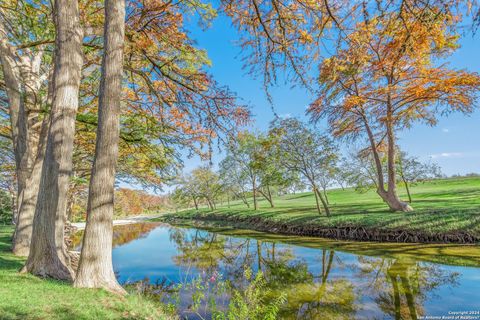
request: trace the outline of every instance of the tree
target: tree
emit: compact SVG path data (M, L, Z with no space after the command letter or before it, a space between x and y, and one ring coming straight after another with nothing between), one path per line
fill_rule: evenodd
M319 79L320 93L316 101L309 107L309 113L314 121L326 118L334 136L355 139L366 136L375 163L377 186L377 193L388 205L392 211L412 211L411 206L400 200L397 194L396 153L396 133L416 122L423 122L431 125L435 124L439 115L443 113L456 112L469 113L473 111L480 86L480 78L478 74L465 71L449 69L445 64L438 65L438 59L442 59L457 48L456 41L457 37L453 29L456 19L447 13L435 12L434 8L423 13L415 9L411 13L404 10L397 12L385 12L381 15L368 16L344 37L343 44L332 57L324 60L321 65ZM384 176L380 153L386 154L386 177ZM418 16L423 14L425 19L419 21Z
M169 197L173 203L176 211L180 208L189 208L191 204L191 199L190 195L186 193L184 189L180 186L177 186L169 195ZM198 206L197 204L196 210L198 210Z
M66 218L67 194L72 165L72 152L75 127L75 119L79 98L79 88L83 61L82 44L83 32L79 16L78 1L71 1L60 0L55 2L55 10L56 14L55 23L56 29L55 64L53 78L53 99L45 158L42 169L41 179L32 232L32 238L28 260L25 265L24 270L39 276L68 280L73 280L73 272L69 264L69 259L64 242L64 222Z
M374 160L372 155L367 148L367 150L361 150L357 152L352 152L347 159L344 160L341 166L342 174L348 185L353 185L358 192L363 193L373 188L378 190L377 183L377 174ZM381 159L382 168L385 172L384 158Z
M257 195L261 170L261 165L259 160L261 156L262 150L260 142L261 137L249 132L241 132L235 139L231 139L228 148L226 157L224 161L234 163L242 179L246 179L251 187L253 198L254 210L258 210Z
M280 160L282 156L279 152L275 145L277 140L267 134L266 136L260 136L258 142L260 145L260 151L255 156L255 166L259 173L259 183L258 190L269 203L272 208L274 207L273 194L273 188L281 188L289 184L290 180L295 178L293 173L288 172L281 164Z
M410 186L420 181L428 180L429 179L440 178L442 175L440 167L435 163L423 163L417 158L419 157L409 156L405 151L399 151L397 159L397 172L400 179L403 183L405 187L408 197L410 203L412 203L412 199L410 190Z
M195 208L198 212L201 199L202 196L198 187L197 182L191 173L188 175L186 175L180 178L178 182L178 186L176 190L176 198L182 203L184 200L184 198L189 198L193 203ZM192 203L189 200L188 203Z
M16 194L14 218L16 225L13 241L13 253L22 256L28 256L32 232L32 223L36 205L46 138L49 120L45 113L50 107L52 88L50 76L52 55L47 39L51 36L53 28L51 21L50 4L41 1L27 2L13 0L3 3L0 9L0 62L2 71L1 78L5 81L0 81L0 91L5 95L0 104L0 113L9 119L8 129L2 132L2 136L11 139L13 151L15 158Z
M324 183L325 187L330 182L332 178L329 173L335 166L338 150L336 146L330 138L324 135L319 135L298 120L293 118L286 119L278 119L271 124L269 134L277 140L278 151L280 155L279 158L283 166L289 170L296 171L303 175L310 185L314 193L317 204L317 210L321 215L321 209L318 201L320 200L327 216L330 216L330 209L326 199L320 191L320 179L327 179Z
M126 294L126 291L118 284L113 270L112 251L115 175L117 162L120 119L120 108L122 88L123 68L123 57L125 21L125 0L105 0L104 53L102 65L102 75L99 98L99 120L94 160L90 183L87 210L87 219L78 269L74 283L74 287L103 288L114 293Z
M227 197L233 194L233 198L240 199L245 204L249 209L250 205L247 199L247 187L248 182L245 176L242 171L242 166L231 156L226 156L219 164L219 177L223 187L224 191L227 193Z
M188 183L195 187L195 192L199 198L205 199L208 205L211 210L216 210L216 200L219 195L221 191L221 186L218 174L213 171L208 167L200 167L195 169L191 173L191 179Z

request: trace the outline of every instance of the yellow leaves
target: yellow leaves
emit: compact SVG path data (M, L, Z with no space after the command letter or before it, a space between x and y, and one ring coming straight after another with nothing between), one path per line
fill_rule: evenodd
M308 43L312 43L313 41L313 39L311 35L305 30L299 30L300 35L300 39L301 43L305 43L304 44Z
M356 95L347 96L343 103L343 108L348 111L349 110L358 106L361 106L367 102L367 99L364 98Z

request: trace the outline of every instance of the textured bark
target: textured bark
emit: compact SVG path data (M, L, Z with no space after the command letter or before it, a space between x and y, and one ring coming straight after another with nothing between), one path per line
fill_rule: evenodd
M38 157L38 147L41 143L39 140L42 133L40 129L43 125L39 115L41 101L39 92L42 82L40 74L40 68L43 51L33 53L25 52L18 54L8 41L5 27L0 20L0 60L3 70L6 90L9 106L13 147L15 156L17 185L14 214L14 222L16 226L13 239L13 254L24 256L28 255L32 231L33 215L35 208L39 179L38 171L41 170L41 162L34 173L35 164ZM43 134L47 135L44 129Z
M377 144L367 120L364 117L364 123L374 159L377 178L377 193L389 207L393 211L399 211L408 212L414 210L405 202L401 201L396 192L396 180L395 157L395 139L393 129L387 120L387 135L388 145L387 162L388 160L387 168L388 178L387 185L387 189L385 189L385 183L381 161L377 149Z
M101 288L125 295L125 290L118 284L113 270L112 259L112 246L114 202L114 189L116 166L116 161L118 156L119 122L123 59L125 4L125 0L105 0L105 26L104 37L105 41L99 104L99 119L95 155L89 190L87 214L87 221L77 275L74 283L76 287Z
M29 144L30 146L28 150L33 153L36 150L36 156L20 200L18 210L18 217L15 231L13 239L13 243L12 250L15 255L20 256L28 256L29 254L33 228L33 222L38 196L47 140L50 118L47 114L42 120L40 133L38 138L34 137L34 134L30 134ZM50 72L49 79L49 83L46 104L51 105L53 97L53 73ZM30 80L30 87L37 91L40 87L40 82L38 78ZM35 99L28 97L29 104L33 111L36 107ZM30 69L35 72L39 67L39 63L36 67L32 65ZM31 122L31 127L36 126L38 119ZM28 95L34 95L32 92Z
M406 212L413 211L412 207L408 203L401 201L397 194L396 187L396 156L395 139L393 129L391 124L387 123L387 136L388 146L387 157L388 185L388 189L386 193L379 193L382 198L388 205L392 211L401 211Z
M20 256L28 256L29 254L33 228L33 223L39 190L43 164L45 155L45 149L48 131L49 117L46 117L42 126L37 156L26 185L22 193L22 198L19 205L17 222L13 242L12 250L15 255Z
M78 1L56 0L55 5L56 43L55 57L53 99L45 158L43 165L40 186L33 225L32 240L29 257L23 270L43 277L50 277L65 280L73 280L73 272L69 265L69 259L64 242L64 230L69 180L72 170L72 153L75 128L75 118L78 106L81 71L83 62L82 43L83 36L79 18Z
M9 45L5 26L0 20L0 60L2 67L4 78L6 95L8 100L11 126L12 138L16 166L17 186L17 208L20 201L20 196L25 185L27 174L21 167L22 159L26 153L27 143L27 132L22 95L22 84L20 76L20 69L16 59L15 50Z

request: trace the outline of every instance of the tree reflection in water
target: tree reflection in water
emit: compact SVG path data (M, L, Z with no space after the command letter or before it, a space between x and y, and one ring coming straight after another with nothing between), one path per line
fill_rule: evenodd
M383 312L395 319L417 319L425 314L423 306L428 294L433 294L435 290L441 286L447 285L452 287L456 285L459 274L454 272L447 272L435 264L420 262L407 258L385 259L387 258L374 258L359 256L359 272L361 277L368 277L370 281L367 293L372 296L379 307Z
M152 279L151 287L142 285L142 290L155 293L163 291L163 300L175 301L174 305L180 313L192 319L191 307L193 303L192 290L201 290L208 291L203 299L215 299L221 308L226 306L233 292L244 292L252 280L245 277L245 270L250 269L255 273L261 270L266 281L265 296L266 304L284 294L287 300L282 304L279 315L281 319L416 319L425 314L426 301L432 303L432 296L441 288L454 287L460 275L441 264L422 262L411 256L402 256L398 253L374 256L359 255L321 246L308 248L276 242L261 234L228 235L196 229L179 228L163 226L166 238L158 246L161 251L169 247L170 256L160 255L161 259L169 259L170 269L180 272L180 277L172 279L155 286L156 279ZM144 237L158 225L146 224L117 227L116 245L124 244L140 237ZM200 314L207 320L212 311L205 307ZM170 290L175 282L181 290ZM155 270L155 260L151 260L152 270ZM301 238L297 238L297 243L301 244ZM220 285L227 289L218 290ZM158 287L167 288L166 292ZM149 257L145 254L140 257Z
M281 308L280 315L282 319L351 319L355 311L354 303L356 299L353 285L345 279L328 279L334 263L342 263L332 250L323 249L319 258L321 265L318 275L311 272L306 261L296 258L291 248L282 247L279 249L276 243L266 242L249 238L243 239L228 237L213 233L197 230L192 233L184 229L172 229L170 237L175 243L178 253L174 258L175 263L187 269L194 268L201 272L209 274L219 271L230 284L231 289L242 291L248 284L243 277L244 269L249 268L255 271L262 271L267 282L267 286L271 293L269 299L276 299L281 293L286 294L288 300Z
M153 230L158 227L162 223L156 223L148 222L146 223L138 223L122 225L115 226L113 232L113 247L124 245L134 240L144 238ZM80 230L71 236L72 243L71 248L77 251L81 249L82 240L83 238L84 230Z

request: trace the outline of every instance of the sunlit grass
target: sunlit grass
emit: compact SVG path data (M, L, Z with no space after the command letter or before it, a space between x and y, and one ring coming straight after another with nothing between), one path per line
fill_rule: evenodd
M392 213L374 191L359 194L353 188L329 190L328 195L332 213L331 217L319 215L316 209L314 196L311 192L281 196L274 199L275 208L271 208L266 200L259 200L259 210L254 211L252 207L248 208L241 202L232 202L229 208L226 203L219 205L217 210L212 212L205 208L198 213L194 210L186 210L173 215L184 218L193 218L199 215L208 216L213 214L217 217L257 217L264 219L284 222L297 225L310 224L326 227L359 226L380 229L399 229L417 231L428 233L464 231L480 237L480 177L462 178L436 180L417 184L411 188L414 212L408 213ZM404 200L406 196L403 188L399 185L399 194Z

